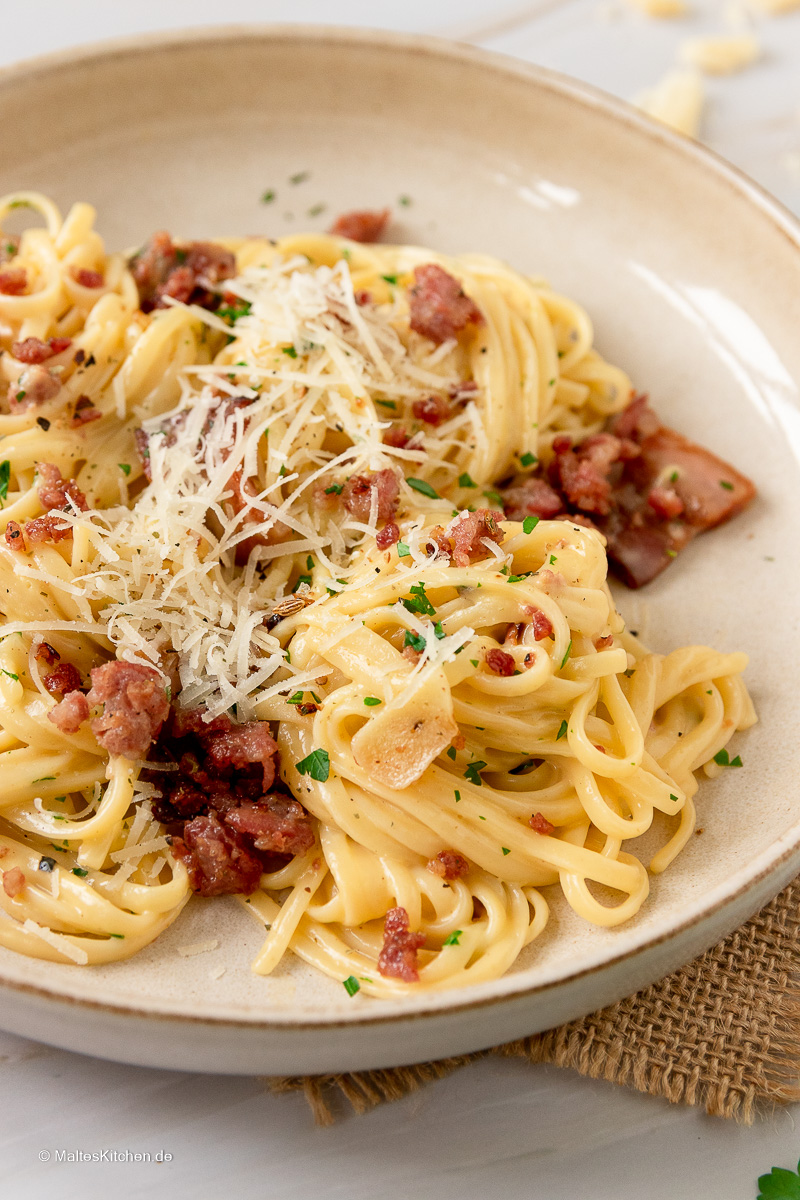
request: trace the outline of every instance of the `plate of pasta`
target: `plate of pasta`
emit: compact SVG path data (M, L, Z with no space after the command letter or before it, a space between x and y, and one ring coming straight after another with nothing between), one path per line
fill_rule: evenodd
M0 171L0 974L5 1028L126 1061L225 1071L322 1071L386 1065L479 1048L583 1014L644 985L702 950L768 900L800 867L797 784L783 747L798 711L788 666L797 650L795 529L798 234L794 222L722 163L595 92L474 50L391 35L267 29L145 39L12 68L0 80L0 113L20 131ZM659 180L679 178L687 203L676 213ZM25 130L44 111L53 114L35 143ZM66 87L73 103L59 116L51 97ZM232 81L254 80L246 101ZM203 80L202 113L189 99Z

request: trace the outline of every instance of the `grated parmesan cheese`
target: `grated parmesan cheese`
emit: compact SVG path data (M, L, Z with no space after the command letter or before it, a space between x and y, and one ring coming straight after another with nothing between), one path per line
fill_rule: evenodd
M183 957L192 957L216 950L220 944L219 939L214 938L206 941L183 945L177 947L177 953Z
M86 965L89 960L87 952L80 947L76 946L66 937L36 923L28 917L22 925L24 931L40 939L61 954L68 958L77 965Z

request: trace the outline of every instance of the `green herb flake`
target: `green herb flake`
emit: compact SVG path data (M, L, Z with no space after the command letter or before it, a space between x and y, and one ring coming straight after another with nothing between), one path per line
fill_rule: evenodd
M408 545L402 541L398 541L397 546L397 553L399 558L402 558L410 556L410 550Z
M549 565L552 565L556 563L557 557L555 554L550 554L549 559Z
M408 207L412 204L412 200L410 196L404 194L398 197L398 204L404 207Z
M49 781L54 781L56 778L56 776L47 776L45 777L40 777L32 781L33 783L37 783Z
M373 707L381 704L382 703L381 699L374 697L370 696L364 698L364 704L369 707Z
M630 678L635 672L636 668L627 668L623 673L626 678Z
M741 758L738 754L733 760L729 758L728 750L723 748L712 757L714 762L721 766L729 767L742 767L743 765Z
M304 694L302 690L296 692L291 696L287 699L287 703L293 705L297 705L302 703Z
M436 639L440 640L444 639L446 635L443 629L443 627L440 621L436 621L433 626L434 632Z
M560 669L564 668L570 656L573 643L571 638L570 640L560 665Z
M270 204L276 199L276 193L273 189L269 189L262 194L260 199L262 204Z
M511 852L509 848L503 847L501 847L502 852L504 856L507 856Z
M466 471L459 476L458 483L461 488L477 488L477 484Z
M454 790L455 802L457 803L461 801L461 795L459 790L455 789Z
M460 940L463 930L455 930L443 941L443 946L456 945L460 944Z
M235 304L221 307L216 310L216 315L231 323L235 323L240 317L248 315L251 309L250 302L243 300L238 300ZM235 376L230 376L230 378L235 378Z
M4 669L0 668L3 674L15 681L19 681L19 676L15 673L8 671Z
M343 981L343 986L350 997L353 997L360 989L360 984L357 978L352 975Z
M84 868L80 867L73 867L71 873L80 878L84 878L88 876L88 870Z
M425 587L424 583L419 583L410 588L411 597L407 598L403 598L401 602L408 612L429 616L435 616L436 611L425 592Z
M10 479L10 467L11 465L9 460L4 460L0 465L0 500L6 501Z
M726 490L730 491L734 491L734 485L728 481L724 480L720 480L720 487Z
M497 491L489 489L491 490L484 490L483 495L502 508L504 504L503 498Z
M381 278L385 280L389 284L395 286L397 283L397 275L382 275Z
M289 183L293 185L298 185L308 180L310 176L310 172L306 170L294 174L289 177Z
M325 494L333 494L340 495L343 489L343 484L333 484L325 489Z
M454 746L450 746L446 752L447 756L452 760L450 761L455 761L457 754L456 748Z
M565 718L561 723L556 737L556 741L560 740L566 736L568 728L568 723Z
M306 565L307 570L311 571L314 566L314 558L310 555L307 556Z
M124 940L125 936L124 934L114 933L109 933L109 937L120 940Z
M666 552L667 556L674 559L677 555L677 551L673 549L667 549Z
M470 782L477 786L481 786L483 782L479 772L488 765L484 760L478 760L469 764L464 773L464 777Z
M674 801L678 801L679 797L677 795L670 793L669 796L670 800Z
M376 399L375 403L395 411L397 407L396 402L384 399Z
M523 532L527 535L529 535L539 523L539 518L536 516L527 516L523 521Z
M477 668L479 665L479 660L471 659L470 661L473 666L473 667Z
M324 212L326 207L324 203L317 203L308 209L307 215L312 218L317 216Z
M330 772L330 761L328 752L323 749L315 749L305 758L295 764L297 771L303 776L307 775L318 782L327 782Z
M404 648L409 647L422 654L426 647L426 642L424 638L410 630L406 630L404 637Z
M433 499L438 499L439 497L432 485L425 481L415 478L407 478L406 481L409 487L421 494Z
M127 476L129 476L131 472L131 465L127 463L119 463L118 466L121 471Z
M298 355L297 354L297 350L293 345L289 347L282 347L282 352L292 359L296 359Z

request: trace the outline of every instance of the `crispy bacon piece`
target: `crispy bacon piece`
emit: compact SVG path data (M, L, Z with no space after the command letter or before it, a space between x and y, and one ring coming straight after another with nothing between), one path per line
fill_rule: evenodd
M243 479L241 468L237 469L231 476L230 485L232 489L232 497L228 502L236 515L243 513L242 526L264 523L267 519L262 511L248 508L248 498L256 497L258 493L255 484L249 479ZM235 554L236 562L240 565L246 564L251 553L256 547L280 544L295 536L295 531L283 521L275 520L268 530L254 533L236 544Z
M669 520L680 516L684 512L683 503L674 489L661 486L656 486L650 490L647 496L647 502L659 518Z
M186 864L192 889L205 897L227 894L251 894L258 886L264 867L260 858L240 842L238 838L221 823L216 812L212 811L205 815L198 816L184 825L183 836L173 836L172 850L175 856Z
M71 524L54 512L49 514L27 521L22 532L25 546L36 544L56 544L73 536L73 530Z
M52 672L44 676L42 681L46 690L53 695L65 696L69 693L80 689L82 681L80 673L74 665L69 663L60 663Z
M552 519L564 510L564 503L560 495L543 479L530 477L520 484L506 489L502 492L505 514L509 520L522 521L527 516L533 515L543 519Z
M8 385L7 397L11 413L21 413L38 406L54 398L61 389L61 380L43 365L30 365L22 371L17 381Z
M135 759L144 757L169 714L169 706L164 679L155 669L144 665L119 661L114 661L91 670L92 685L87 698L90 708L101 706L101 712L91 720L91 728L97 740L109 753Z
M278 747L270 734L268 724L262 721L251 721L237 725L230 723L228 728L209 733L206 738L206 751L213 767L219 770L230 767L236 771L249 764L261 764L263 771L263 786L265 793L271 786L275 777L275 767L274 756Z
M381 210L357 210L348 212L341 215L335 220L329 231L333 235L342 237L361 243L374 243L379 240L388 222L390 215L390 210L386 208Z
M412 402L412 413L415 418L435 427L440 425L450 417L451 411L449 404L442 396L432 395L426 398Z
M24 293L27 287L27 274L25 268L9 268L4 270L0 270L0 294L9 295L20 295Z
M439 265L431 263L414 268L414 284L409 291L410 321L411 329L439 344L455 336L469 324L480 324L484 321L480 310L464 292L459 282Z
M516 662L512 655L501 649L497 648L490 648L485 655L485 660L487 667L492 673L505 677L513 676L516 669Z
M525 608L530 617L534 631L534 637L537 642L548 637L552 638L554 635L552 624L546 614L541 610L532 606Z
M149 435L141 428L137 428L134 432L134 439L136 451L140 461L146 478L149 484L152 480L152 474L149 445Z
M23 341L14 342L12 346L12 354L19 361L31 365L38 365L69 348L73 342L70 338L52 337L46 342L34 337L28 337Z
M70 423L72 428L79 428L84 425L93 421L101 418L102 414L87 395L81 394L77 399L72 417Z
M450 524L446 532L452 543L452 560L456 566L465 567L489 556L490 552L482 539L487 539L498 545L502 543L504 534L498 523L504 519L502 512L480 508L474 512L460 517Z
M298 802L280 794L264 795L257 803L246 803L226 813L224 819L226 826L253 839L253 845L257 850L294 856L306 852L314 843L314 834L308 822L308 814Z
M88 507L85 496L74 480L64 480L58 467L50 463L38 463L37 467L39 478L37 492L43 507L49 511L56 509L63 511L79 510L86 511Z
M130 266L139 294L141 311L146 312L165 306L166 297L212 309L218 305L220 297L214 288L224 280L234 276L236 268L234 255L222 247L207 242L192 242L182 246L174 245L168 233L162 231L155 234L131 260Z
M573 448L569 436L555 437L553 444L554 458L548 470L550 482L562 492L571 507L603 517L610 512L612 504L611 496L612 486L609 477L613 465L636 457L640 451L630 439L621 439L609 433L599 433L588 438Z
M387 912L384 924L384 942L378 960L378 971L385 977L398 978L405 982L416 982L419 978L417 952L424 944L425 938L424 934L409 931L409 916L404 907L394 907Z
M402 449L407 447L413 436L401 426L394 426L384 432L382 440L384 444L396 448Z
M9 898L14 899L24 890L26 883L25 876L21 868L14 867L3 872L3 887L4 891Z
M377 496L377 520L384 522L391 521L396 511L399 500L399 482L395 471L387 468L380 471L364 475L352 475L344 485L341 495L341 500L347 510L358 520L366 522L370 519L373 493Z
M75 280L81 286L90 289L98 289L104 286L105 281L103 274L94 270L86 268L75 268L72 273Z
M60 655L52 645L43 640L38 643L35 653L35 658L37 662L44 662L46 666L53 667L60 661Z
M530 827L536 832L542 835L549 835L554 832L555 826L548 821L541 813L537 812L531 816L529 823Z
M389 522L380 530L376 533L376 545L379 550L385 550L396 544L399 540L400 532L398 525L393 522Z
M442 850L436 856L428 861L427 868L433 874L449 882L466 875L470 868L469 861L460 853L450 850Z
M5 540L8 547L12 550L17 552L25 550L25 541L22 528L16 521L8 520L4 534Z
M82 691L72 691L63 698L48 714L48 719L64 733L75 733L85 721L89 718L90 708L87 698Z

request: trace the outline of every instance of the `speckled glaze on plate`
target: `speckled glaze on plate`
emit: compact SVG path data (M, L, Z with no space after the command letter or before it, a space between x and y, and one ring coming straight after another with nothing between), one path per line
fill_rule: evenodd
M269 980L253 976L249 965L262 939L258 925L234 901L192 902L169 932L131 961L90 969L50 964L0 951L0 1024L10 1031L72 1049L133 1063L242 1074L327 1071L393 1065L477 1049L580 1016L641 987L696 955L753 913L800 870L800 782L793 757L799 707L793 668L800 655L797 593L800 575L795 504L800 491L800 228L776 203L715 157L585 86L508 59L427 38L305 27L242 27L139 38L26 63L0 73L0 190L38 187L64 207L79 197L97 205L100 229L111 247L135 245L159 227L187 237L324 228L333 213L353 207L394 206L393 240L498 254L521 270L541 274L589 308L601 352L624 367L666 420L753 476L760 496L743 518L693 543L666 574L640 594L619 591L618 601L631 626L657 651L698 641L751 654L747 676L762 722L735 742L746 767L702 784L697 803L702 836L694 838L666 875L654 879L650 899L635 921L613 930L592 929L557 903L548 929L504 979L472 989L389 1002L347 995L341 985L290 959ZM216 939L217 949L186 958L179 948Z

